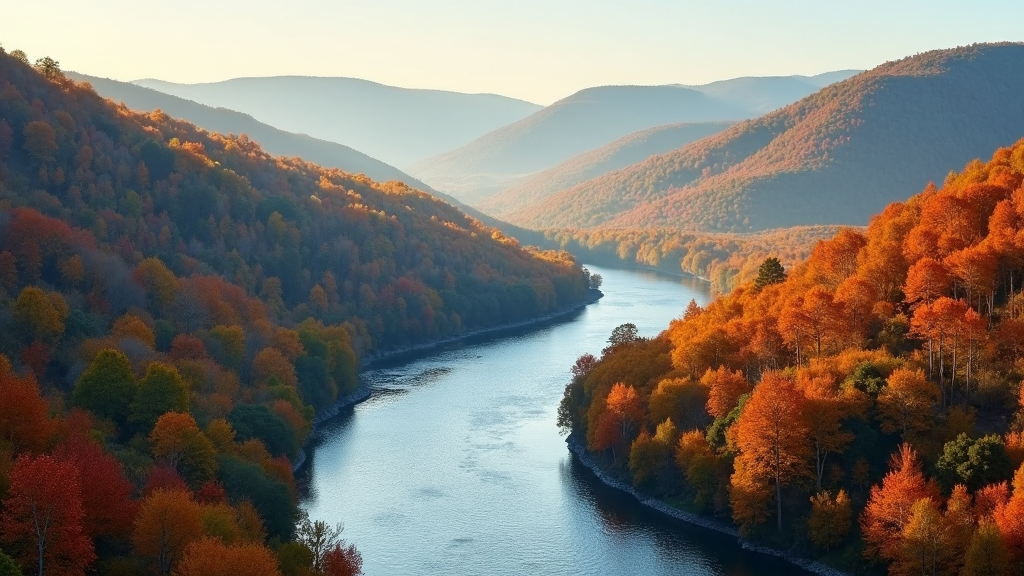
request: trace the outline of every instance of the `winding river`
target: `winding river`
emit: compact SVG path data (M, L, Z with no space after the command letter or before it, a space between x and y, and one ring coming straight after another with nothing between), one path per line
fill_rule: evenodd
M584 352L599 353L614 326L633 321L643 336L655 335L693 299L703 304L709 299L707 284L646 273L590 267L603 276L605 298L563 321L517 334L469 342L404 361L376 367L363 373L374 395L323 428L312 451L303 504L313 518L345 523L344 537L359 546L367 576L473 576L596 575L606 576L711 575L750 576L803 573L782 561L741 550L734 538L671 521L604 485L572 458L555 425L557 407L573 361Z

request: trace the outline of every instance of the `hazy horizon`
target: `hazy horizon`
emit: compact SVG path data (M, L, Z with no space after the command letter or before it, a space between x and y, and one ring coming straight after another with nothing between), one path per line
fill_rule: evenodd
M316 76L359 78L392 86L503 95L545 105L592 85L694 85L743 76L808 76L841 69L868 69L887 61L930 50L980 42L1012 41L1024 38L1017 23L1024 19L1024 4L1005 0L975 2L969 11L952 1L888 3L877 0L837 6L794 0L765 4L749 0L715 3L671 2L667 0L543 2L539 0L475 2L467 0L391 0L375 2L296 0L285 9L269 3L255 5L237 0L140 4L123 0L102 0L88 4L59 0L6 5L0 33L4 48L24 50L32 60L48 54L66 69L123 81L151 78L180 83L204 83L241 77ZM60 19L38 18L45 13L62 14ZM82 37L82 30L107 30Z

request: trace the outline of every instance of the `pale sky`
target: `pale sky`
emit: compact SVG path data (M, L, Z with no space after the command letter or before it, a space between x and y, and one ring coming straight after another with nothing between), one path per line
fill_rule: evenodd
M505 94L544 105L588 86L615 84L698 84L737 76L811 74L840 69L867 67L928 50L980 42L1024 39L1024 0L864 0L837 2L833 0L627 0L251 0L0 0L0 41L7 50L23 49L32 61L47 54L59 61L64 69L122 80L150 77L179 82L206 82L246 76L303 75L358 77L398 86Z

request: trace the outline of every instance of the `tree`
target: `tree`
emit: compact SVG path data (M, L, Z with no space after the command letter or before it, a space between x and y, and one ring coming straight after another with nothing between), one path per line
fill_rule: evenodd
M230 424L235 431L239 440L259 439L273 455L293 456L298 452L299 444L294 432L285 421L275 414L266 405L248 405L242 404L235 407L229 415Z
M892 573L909 575L924 574L941 574L945 558L944 550L948 543L946 534L943 528L941 515L934 500L924 496L912 504L909 517L900 536L901 552L895 559L892 569Z
M38 340L52 345L59 341L65 330L64 321L68 314L68 307L59 295L49 295L39 288L29 286L22 290L14 306L14 319L30 340Z
M0 538L12 550L23 566L30 567L37 575L80 576L96 557L92 543L84 533L81 493L77 470L71 463L63 463L51 456L44 455L36 457L24 455L18 458L11 473L9 494L5 501L3 514L0 518Z
M777 373L765 374L745 405L736 424L736 440L740 453L737 459L752 480L774 484L777 527L781 533L783 522L782 488L805 474L810 454L807 429L802 417L802 396L789 379Z
M143 500L135 524L133 539L136 553L151 560L160 575L167 576L182 557L187 546L203 537L202 507L187 492L157 490Z
M624 448L629 445L630 438L643 419L643 405L634 387L620 383L616 383L609 392L605 402L606 406L599 420L596 435L596 447L603 450L611 448L614 456L616 446Z
M90 411L98 417L112 420L121 425L127 422L131 404L137 392L137 386L130 362L125 354L117 350L105 349L99 352L76 383L73 393L73 401L75 405Z
M188 545L174 571L174 576L239 576L243 574L247 576L280 576L277 558L268 548L259 543L240 543L229 545L216 538L203 538Z
M638 339L638 330L636 325L632 323L625 323L614 328L608 340L609 346L611 348L623 344L632 343Z
M811 512L808 522L810 538L815 545L827 551L840 544L850 530L852 522L852 513L851 504L848 496L844 490L840 489L834 497L827 491L820 492L816 495L811 497Z
M325 554L324 563L324 576L359 576L363 574L362 567L363 562L361 555L353 545L344 546L344 544L340 544Z
M87 536L94 538L115 538L130 535L137 505L132 496L134 488L125 475L123 466L116 458L105 452L101 446L78 432L65 441L54 454L60 461L72 464L77 470L82 489L83 528Z
M151 430L160 416L167 412L187 412L189 408L189 391L187 383L182 379L176 368L159 363L153 363L148 368L146 374L139 383L135 398L130 407L130 413L129 420L138 427L139 431L147 431Z
M174 412L169 412L160 416L149 436L150 445L154 457L164 461L179 471L191 486L197 487L214 477L216 466L216 452L212 442L201 432L192 415Z
M40 452L44 451L54 431L54 423L49 419L47 402L41 397L38 385L32 376L19 377L10 372L10 365L5 357L0 356L0 363L6 364L6 368L0 368L0 453L5 446L14 455L30 452Z
M55 130L48 122L40 120L27 122L23 131L24 140L23 147L35 167L40 168L53 164L56 160L55 155L58 149Z
M35 69L45 78L50 81L63 80L65 77L60 68L59 62L47 56L39 59L35 63Z
M876 485L871 488L869 499L860 519L862 535L865 542L865 555L869 557L878 557L891 561L896 560L902 553L903 532L912 517L914 504L923 498L933 497L933 491L928 485L921 470L921 465L916 453L908 444L903 444L897 453L892 456L890 470L883 479L880 486Z
M838 392L827 378L811 378L802 380L801 385L804 400L802 404L804 421L811 439L815 456L816 490L821 491L826 462L829 455L842 452L853 439L853 435L842 429L842 420L850 415L851 409L848 401L840 396Z
M966 555L963 576L989 576L1009 573L1010 562L1008 554L999 529L992 521L983 521L973 535Z
M947 486L963 483L973 490L1010 476L1012 469L1002 438L997 435L988 435L976 440L971 439L966 433L960 433L957 438L946 443L936 466L937 477Z
M0 576L22 576L23 574L22 570L12 558L0 551Z
M904 440L913 435L926 429L934 407L939 399L939 391L936 386L927 381L923 371L904 368L897 368L891 373L878 397L879 416L882 430L887 433L899 432Z
M759 267L757 276L754 281L755 290L760 290L769 285L783 283L786 279L787 275L785 269L781 264L778 258L773 256L765 259Z
M338 523L333 526L322 520L311 521L304 512L296 527L296 540L304 545L310 550L312 557L312 567L321 574L324 570L324 560L326 555L343 542L341 535L344 529L343 524Z
M279 382L292 388L296 387L298 383L294 366L281 352L274 348L264 348L255 357L252 364L252 370L253 378L256 383L264 383L271 378L277 378Z
M737 404L740 397L751 391L751 386L741 371L731 371L720 365L716 371L708 369L701 379L701 383L709 388L706 406L708 413L714 418L721 418L727 415Z

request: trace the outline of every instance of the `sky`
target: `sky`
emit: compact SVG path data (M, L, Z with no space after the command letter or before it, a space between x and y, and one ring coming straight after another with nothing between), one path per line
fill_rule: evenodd
M299 75L358 77L396 86L503 94L545 105L585 87L614 84L697 84L741 76L812 74L841 69L862 69L932 49L989 41L1024 40L1024 3L1020 0L860 0L853 2L790 0L481 0L134 0L0 0L0 41L6 50L21 49L33 60L48 55L59 61L63 69L121 80L148 78L191 83L250 76Z

